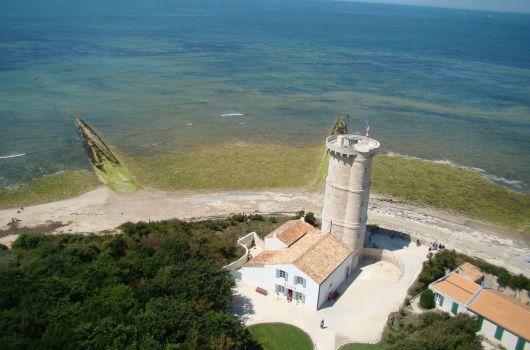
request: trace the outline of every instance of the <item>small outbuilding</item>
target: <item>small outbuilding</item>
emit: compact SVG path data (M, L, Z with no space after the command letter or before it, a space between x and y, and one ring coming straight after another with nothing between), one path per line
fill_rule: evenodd
M454 314L465 313L478 318L480 327L478 333L493 343L498 344L509 350L530 350L530 307L510 298L498 291L486 288L475 282L482 282L483 278L477 272L477 268L470 264L470 266L464 266L466 278L462 272L462 265L456 270L429 285L430 289L434 292L436 308Z

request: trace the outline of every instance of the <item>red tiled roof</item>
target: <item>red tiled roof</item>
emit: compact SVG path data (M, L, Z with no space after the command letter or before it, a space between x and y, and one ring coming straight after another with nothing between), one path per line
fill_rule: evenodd
M265 250L248 262L245 266L257 266L281 264L293 264L296 266L318 284L324 282L331 273L353 252L352 249L330 234L322 234L317 230L312 230L304 235L297 241L287 248L279 250Z
M471 298L481 287L477 284L455 273L452 273L447 277L443 280L433 285L433 288L438 290L454 299L459 301L463 303L467 303Z
M307 233L317 230L310 224L302 220L290 220L285 223L267 235L267 238L271 238L275 236L289 247Z
M469 306L470 310L515 334L518 336L523 337L526 341L530 341L530 308L522 303L516 301L497 291L489 289L484 289Z

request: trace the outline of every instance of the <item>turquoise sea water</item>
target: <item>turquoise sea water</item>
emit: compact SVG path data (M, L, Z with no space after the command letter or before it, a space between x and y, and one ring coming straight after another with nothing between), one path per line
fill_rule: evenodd
M67 169L86 168L88 163L73 122L79 115L95 128L108 143L128 154L161 153L225 141L276 142L305 145L323 141L338 114L350 114L350 128L362 132L368 120L374 138L380 140L385 151L479 168L496 181L528 193L530 181L530 15L470 11L326 1L231 1L215 0L183 1L42 1L0 2L0 186L12 185L28 179ZM239 112L244 116L219 116Z

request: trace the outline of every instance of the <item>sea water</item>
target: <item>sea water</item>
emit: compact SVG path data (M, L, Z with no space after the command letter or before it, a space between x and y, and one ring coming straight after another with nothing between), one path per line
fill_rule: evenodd
M372 136L382 142L383 151L478 168L494 180L526 193L530 183L530 15L457 10L330 1L192 0L92 1L1 1L0 6L0 187L68 169L88 168L87 158L73 123L76 117L82 117L112 146L129 155L166 153L222 142L286 143L303 146L323 141L338 115L349 114L349 130L363 133L369 123Z

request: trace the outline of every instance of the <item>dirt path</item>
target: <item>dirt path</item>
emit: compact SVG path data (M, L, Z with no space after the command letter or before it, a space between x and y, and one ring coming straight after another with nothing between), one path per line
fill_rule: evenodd
M115 193L103 187L73 199L28 207L18 213L17 210L0 210L0 230L7 230L12 218L21 219L19 226L31 227L59 222L64 225L56 228L53 232L95 232L114 229L121 224L128 221L138 221L159 220L172 218L187 219L221 216L237 212L290 213L300 210L312 211L319 215L322 209L323 193L300 190L248 191L206 193L184 192L173 193L143 190L135 193ZM505 267L514 272L530 276L530 265L527 261L530 257L530 246L515 234L463 218L427 208L421 208L393 201L383 197L372 196L369 212L369 223L377 224L382 227L407 233L426 241L438 240L447 246ZM16 234L0 233L0 243L10 245L16 238Z

